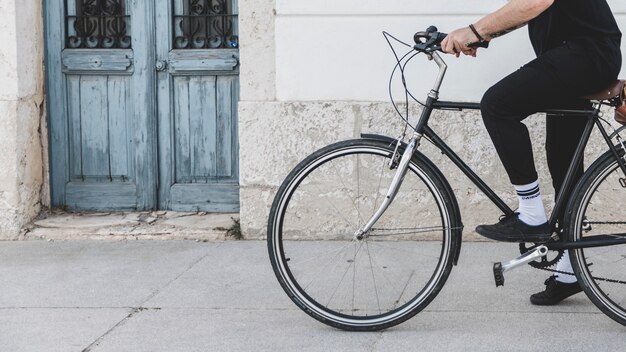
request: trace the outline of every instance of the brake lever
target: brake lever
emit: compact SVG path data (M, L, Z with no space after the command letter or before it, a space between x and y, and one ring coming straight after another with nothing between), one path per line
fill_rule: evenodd
M478 42L470 43L468 46L468 47L473 48L485 48L485 49L489 48L490 42L488 41L484 41L482 42Z

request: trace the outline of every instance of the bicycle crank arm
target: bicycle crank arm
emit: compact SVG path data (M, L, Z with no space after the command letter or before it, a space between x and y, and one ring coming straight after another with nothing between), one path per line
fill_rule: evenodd
M355 239L361 239L363 235L369 232L384 213L395 198L407 172L409 163L413 156L418 146L423 135L415 133L409 142L403 154L393 179L384 200L379 208L366 225L355 234Z
M514 259L504 263L494 263L493 269L495 282L497 287L504 285L504 273L519 267L527 264L533 261L542 257L546 256L548 252L548 248L544 245L538 247L533 250L526 253Z

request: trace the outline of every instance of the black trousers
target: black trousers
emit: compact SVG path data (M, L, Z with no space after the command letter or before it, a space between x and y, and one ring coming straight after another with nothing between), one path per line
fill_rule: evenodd
M590 102L577 98L597 92L608 86L616 78L621 66L621 59L612 65L598 65L597 57L603 53L593 53L584 45L573 42L568 42L545 53L502 80L487 91L481 102L482 115L486 127L513 185L525 185L538 180L528 128L521 122L527 117L544 109L581 109L590 108ZM577 117L560 117L547 115L546 155L554 186L558 194L588 119ZM577 169L578 179L583 173L582 162Z

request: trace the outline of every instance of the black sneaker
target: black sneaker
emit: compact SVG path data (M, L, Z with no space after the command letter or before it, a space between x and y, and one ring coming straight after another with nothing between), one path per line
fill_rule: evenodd
M497 223L492 225L481 225L476 228L476 232L483 236L494 240L506 242L529 242L540 243L547 242L551 237L549 224L547 223L537 226L531 226L518 219L519 213L515 213L504 217Z
M582 291L578 282L570 283L562 283L557 281L555 276L552 276L545 281L546 287L544 291L534 294L530 296L530 302L534 305L540 305L544 306L549 305L554 305L571 296Z

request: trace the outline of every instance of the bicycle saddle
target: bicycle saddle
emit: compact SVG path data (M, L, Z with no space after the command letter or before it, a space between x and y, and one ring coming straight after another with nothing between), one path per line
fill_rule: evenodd
M603 90L597 93L582 97L583 99L600 101L607 100L611 100L611 105L616 107L615 116L615 120L621 124L626 125L626 80L616 80Z
M619 96L624 94L625 84L626 84L626 80L617 80L612 82L609 86L597 93L581 97L584 99L591 100L608 100Z

